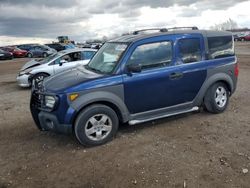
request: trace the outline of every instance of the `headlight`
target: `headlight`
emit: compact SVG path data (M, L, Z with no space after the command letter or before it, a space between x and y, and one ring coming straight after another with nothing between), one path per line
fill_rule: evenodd
M53 109L55 106L56 102L56 98L53 96L45 96L45 106L51 109Z
M29 75L31 71L31 70L27 71L23 71L19 72L19 76L25 75Z

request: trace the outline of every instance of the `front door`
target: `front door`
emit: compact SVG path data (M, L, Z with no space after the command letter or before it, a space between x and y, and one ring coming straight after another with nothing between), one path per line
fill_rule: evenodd
M142 71L138 73L130 73L124 74L124 84L125 102L131 114L133 114L152 110L166 107L174 105L178 103L178 100L176 96L180 95L179 88L181 76L179 73L179 67L173 66L175 60L173 50L173 44L171 40L165 40L167 41L152 42L144 44L141 44L134 48L134 49L126 64L126 66L134 64L141 64Z

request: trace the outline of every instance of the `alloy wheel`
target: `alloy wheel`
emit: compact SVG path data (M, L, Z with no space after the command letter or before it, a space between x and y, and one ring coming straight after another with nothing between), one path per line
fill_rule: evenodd
M222 108L226 105L227 99L227 92L225 88L220 86L216 89L215 96L215 101L218 106L218 107Z
M88 138L93 141L99 141L105 139L110 133L112 129L112 122L110 117L104 114L97 114L89 118L85 125L85 133Z

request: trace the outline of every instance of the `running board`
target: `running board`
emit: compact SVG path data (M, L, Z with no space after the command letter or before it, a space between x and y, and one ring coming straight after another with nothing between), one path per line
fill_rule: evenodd
M146 122L151 121L157 119L164 118L180 114L191 112L199 110L199 107L194 107L188 110L180 111L176 112L163 115L151 117L149 118L139 120L139 119L132 120L128 122L130 124L128 125L133 125Z

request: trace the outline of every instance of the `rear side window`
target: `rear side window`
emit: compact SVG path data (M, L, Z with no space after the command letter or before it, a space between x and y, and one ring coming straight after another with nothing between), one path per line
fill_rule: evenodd
M210 59L214 59L226 57L232 56L234 55L234 51L233 44L232 36L225 36L221 37L208 37L208 48L209 46Z
M197 39L194 38L190 39L180 39L178 43L179 49L179 55L183 63L189 63L201 61L202 57L200 42L200 39Z
M160 67L169 66L172 60L172 44L170 41L167 41L163 42L159 42L141 45L136 48L130 58L128 64L140 64L142 67L142 69L149 69L157 67Z

